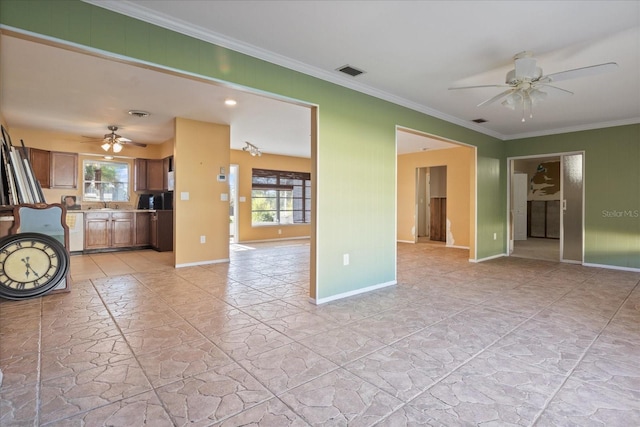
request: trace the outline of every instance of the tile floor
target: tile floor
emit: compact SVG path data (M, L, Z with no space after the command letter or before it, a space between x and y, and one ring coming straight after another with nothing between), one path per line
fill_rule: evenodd
M171 254L144 251L72 257L73 292L28 301L0 303L0 365L5 377L0 392L0 425L95 426L105 425L126 426L285 426L526 425L549 426L640 426L640 273L599 269L519 258L503 258L479 264L469 264L467 251L426 244L398 244L399 285L320 306L311 305L307 300L309 253L307 241L282 245L234 246L229 264L176 269L169 267Z

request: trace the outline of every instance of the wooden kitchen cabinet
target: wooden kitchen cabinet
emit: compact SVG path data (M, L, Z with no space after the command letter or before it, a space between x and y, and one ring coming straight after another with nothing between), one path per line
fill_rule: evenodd
M163 159L134 159L134 191L160 191L164 190L164 184L167 178L164 178L163 167Z
M152 248L158 251L173 251L173 210L160 210L151 213L150 224L150 244Z
M147 159L134 159L134 191L147 191Z
M164 190L164 185L165 180L163 177L163 159L151 159L147 161L147 191L160 191Z
M35 179L40 183L41 188L64 189L76 189L78 178L78 157L77 153L58 152L29 148L29 158L33 171Z
M101 249L110 248L110 213L104 212L88 212L84 214L85 220L85 231L84 235L85 239L84 246L84 250Z
M151 218L151 214L148 212L135 212L135 225L134 242L134 246L146 246L150 245Z
M51 152L51 188L66 189L77 189L78 171L78 156L76 153L56 152Z
M130 247L134 246L134 212L87 212L85 215L85 242L84 249L89 250Z
M111 212L111 247L130 247L134 245L134 212Z
M33 170L34 177L40 184L41 188L50 188L51 162L51 155L50 151L31 148L29 150L29 160Z

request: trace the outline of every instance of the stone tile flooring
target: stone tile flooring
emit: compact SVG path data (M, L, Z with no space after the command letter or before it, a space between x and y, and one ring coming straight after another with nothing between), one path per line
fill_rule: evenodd
M335 426L455 426L459 425L640 426L640 273L600 269L513 257L471 265L467 251L426 244L398 244L398 285L320 306L308 303L309 247L307 240L274 245L233 245L230 263L177 269L171 267L171 254L142 251L72 257L73 292L21 302L0 301L0 366L5 377L0 392L0 425L95 426L105 425L126 426L288 426L324 425Z

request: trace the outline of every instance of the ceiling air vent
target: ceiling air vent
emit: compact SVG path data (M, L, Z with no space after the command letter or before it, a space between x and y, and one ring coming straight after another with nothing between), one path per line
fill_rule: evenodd
M472 121L479 124L487 122L487 120L482 118L477 118L479 119L473 119Z
M341 67L337 68L337 71L339 71L349 75L353 77L355 77L364 73L364 71L355 68L349 65L346 65Z

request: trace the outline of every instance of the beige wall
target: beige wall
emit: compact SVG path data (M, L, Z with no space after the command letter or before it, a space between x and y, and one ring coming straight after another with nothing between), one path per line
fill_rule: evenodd
M251 222L251 203L252 169L256 168L302 172L311 172L311 159L305 158L265 154L259 157L253 157L249 153L239 150L231 150L231 164L239 165L238 187L238 197L245 197L246 201L238 204L239 211L238 238L240 242L307 237L311 235L311 224L297 225L281 225L252 227ZM280 229L282 234L277 234Z
M397 159L397 240L402 241L415 241L416 169L423 167L447 166L447 218L451 224L450 230L454 240L452 246L469 247L470 251L470 257L474 257L475 249L473 239L475 232L475 164L474 149L466 147L461 147L401 155Z
M218 182L217 177L222 167L229 171L230 147L230 126L208 123L181 118L175 118L174 156L175 186L174 196L174 253L176 266L192 265L226 261L229 257L229 202L220 200L222 194L229 194L228 182ZM188 200L182 200L182 193L188 193ZM200 243L200 236L205 236L206 243Z
M22 139L27 147L53 151L79 153L78 160L78 187L74 189L42 189L47 203L60 203L62 195L75 195L80 202L82 197L82 165L84 159L99 159L105 161L103 158L106 153L100 148L100 144L95 142L86 142L87 138L77 135L59 132L54 132L22 128L10 128L9 132L14 145L19 145ZM145 148L130 145L126 145L120 154L115 160L121 162L127 162L130 166L130 178L129 193L131 197L129 204L133 207L137 206L137 195L133 190L133 158L158 159L173 155L173 139L160 144L150 144Z

